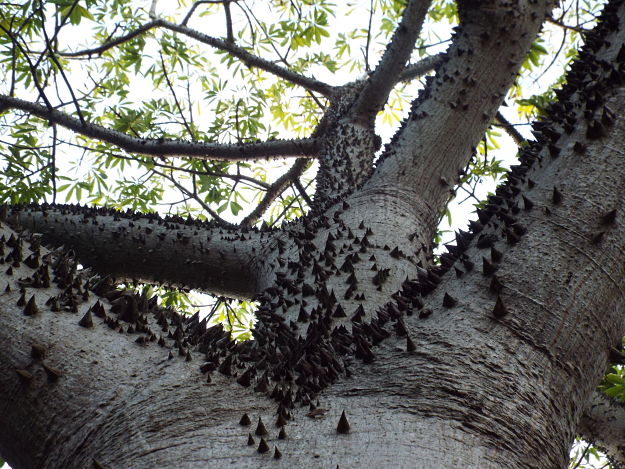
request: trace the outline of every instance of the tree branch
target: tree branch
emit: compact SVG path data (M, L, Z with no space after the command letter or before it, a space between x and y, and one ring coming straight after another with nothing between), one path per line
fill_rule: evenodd
M230 5L228 3L240 1L238 0L198 0L194 2L194 3L183 20L181 24L186 25L190 19L194 12L197 7L202 4L224 4L225 7Z
M109 41L97 47L73 52L69 52L58 54L67 57L89 56L102 53L112 48L128 41L153 28L162 28L177 32L214 48L225 51L242 61L246 66L262 69L278 77L302 87L308 90L317 92L327 97L331 97L334 92L334 87L313 78L306 77L253 54L229 41L213 37L188 27L183 24L179 25L163 19L155 19L124 35Z
M301 196L310 208L311 205L312 207L313 202L312 201L308 195L299 178L295 178L294 184Z
M550 15L550 16L547 17L547 21L550 23L565 29L571 30L580 33L586 33L590 31L591 30L578 26L568 25L566 24L562 21L557 19Z
M232 298L249 299L266 285L260 266L271 258L269 238L273 235L250 229L225 228L213 223L190 222L179 217L160 218L157 214L143 215L122 213L111 209L56 205L37 207L15 207L11 209L7 221L19 228L23 228L33 233L41 233L45 243L56 246L70 244L82 265L93 268L100 273L114 276L117 280L126 281L138 280L149 283L169 284L180 288L195 288Z
M434 69L443 62L445 55L443 52L435 55L423 58L423 59L416 63L407 65L399 75L397 81L409 82L410 81L421 76Z
M287 157L311 157L316 155L318 147L318 142L315 138L269 141L256 143L228 144L209 143L175 140L153 139L133 137L121 132L92 123L83 124L77 119L65 113L31 102L7 96L0 95L0 110L12 109L19 109L66 128L82 135L115 145L128 152L149 156L168 157L189 157L201 159L228 161L243 161L263 158L268 159L275 159Z
M577 430L580 436L586 440L595 444L608 454L612 463L616 463L620 466L625 464L625 404L610 398L598 391L596 391L591 398L579 422Z
M384 54L374 71L368 78L351 112L357 119L367 121L371 120L383 106L396 82L399 75L410 57L416 41L420 33L422 24L430 4L430 0L410 0L403 13L401 21L395 32L391 41L388 45Z
M513 140L519 146L527 142L527 141L505 117L498 111L496 115L495 119L500 126L504 129Z
M230 0L224 0L223 4L224 6L224 10L226 22L227 34L227 41L230 43L234 43L234 38L233 31L231 14L230 5Z
M306 159L297 160L290 169L272 184L270 188L266 192L264 197L254 210L241 221L241 226L251 226L258 220L274 201L288 186L296 181L306 168L310 160Z
M183 112L182 106L181 106L172 83L170 79L166 68L164 59L161 52L159 54L160 60L163 73L168 88L174 100L175 105L181 118L183 122L184 127L189 135L190 138L194 138L195 136L193 131Z
M393 187L415 192L424 213L429 212L434 221L448 200L450 192L472 156L472 149L480 141L514 79L551 5L547 0L533 3L523 2L525 8L517 8L516 4L490 0L472 3L472 8L457 32L442 64L412 105L411 114L393 138L389 149L383 153L371 178L365 185L372 188ZM492 34L492 24L510 24L497 35ZM431 229L435 230L435 221Z
M42 32L44 37L44 41L46 45L46 50L48 51L48 55L60 73L70 95L80 121L83 125L86 123L72 86L64 71L62 66L56 57L52 42L48 36L45 25L45 16L43 10L43 2L40 0L40 13L42 21ZM45 51L41 53L43 58ZM77 3L75 1L72 9Z
M152 172L170 181L181 193L185 194L189 197L196 201L202 208L205 211L210 215L217 225L221 227L234 228L234 226L221 218L218 213L211 209L209 205L204 202L197 194L190 191L175 179L172 174L168 175L163 172L153 169L152 168Z
M12 42L20 51L28 63L33 82L38 92L39 96L44 102L47 108L52 109L51 103L49 101L45 93L44 88L40 83L36 71L36 67L31 61L27 51L22 46L12 33L1 24L0 25L0 29L9 37ZM14 82L11 87L10 95L12 95L14 90ZM0 111L4 108L0 103Z
M242 181L249 186L255 186L259 188L267 189L272 185L253 177L241 174L233 174L216 171L212 171L209 169L201 170L197 170L189 168L167 164L155 159L153 162L154 167L187 173L193 175L214 177L234 180L235 182ZM93 149L89 147L55 137L54 141L87 151L92 151ZM103 150L102 153L117 158L123 159L129 161L137 161L136 158L130 157L117 152ZM208 161L202 161L203 166L208 169ZM0 143L16 146L14 144L1 140ZM50 145L53 150L53 155L56 144ZM35 147L22 147L25 149L32 149ZM53 125L53 130L57 128ZM36 148L42 148L41 146Z
M106 51L131 40L153 28L162 27L161 20L155 19L138 27L130 32L126 34L107 41L101 45L93 48L79 50L72 52L59 52L58 55L65 57L75 57L99 55Z

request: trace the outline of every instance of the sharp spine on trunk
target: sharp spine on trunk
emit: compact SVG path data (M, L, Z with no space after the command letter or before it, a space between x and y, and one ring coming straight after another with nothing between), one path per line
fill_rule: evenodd
M451 296L446 292L444 295L443 302L443 306L447 308L451 308L457 304L457 300Z
M268 452L270 448L264 438L261 438L257 451L258 452L262 454Z
M503 302L502 298L498 295L496 302L496 303L493 309L493 314L495 318L501 318L508 314L508 311L506 307Z
M255 434L259 436L263 436L268 434L268 433L262 420L260 416L259 417L257 426L255 430Z
M348 421L344 410L343 410L337 426L336 430L338 433L345 434L349 433L350 429L350 425Z

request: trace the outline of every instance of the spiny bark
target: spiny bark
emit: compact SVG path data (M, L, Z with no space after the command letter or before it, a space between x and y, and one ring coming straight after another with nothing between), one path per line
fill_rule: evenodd
M25 360L23 339L50 342L48 329L69 331L69 324L54 325L54 314L46 311L19 324L15 295L5 294L4 312L14 326L26 330L22 337L3 330L2 387L35 386L36 393L11 393L12 406L5 405L0 428L11 426L20 436L17 449L36 448L26 455L3 445L0 450L21 459L25 467L44 465L49 446L55 448L50 467L80 467L94 458L105 465L151 466L157 463L193 467L200 461L221 464L224 456L239 467L303 467L317 461L323 466L394 466L562 467L581 412L601 374L610 348L622 337L625 269L621 262L625 249L624 164L621 150L607 143L625 139L624 111L623 28L625 13L622 2L614 2L571 75L546 121L537 125L539 142L524 151L519 165L472 225L472 233L459 235L457 247L444 257L442 268L417 270L425 238L409 232L423 222L417 199L396 197L415 188L365 186L324 211L315 212L285 229L276 241L276 258L266 275L273 283L259 295L259 324L253 342L233 346L219 329L203 330L197 322L173 332L170 340L183 356L195 345L190 358L216 387L206 392L189 378L194 374L178 360L167 373L151 363L162 351L144 339L146 361L140 361L134 378L123 377L123 397L90 428L72 412L96 409L106 396L83 399L77 407L50 404L34 416L28 409L34 403L60 401L48 399L51 388L63 396L77 387L45 387L36 361ZM38 429L53 416L72 423L61 435L63 445L29 439L14 423ZM161 416L163 405L151 397L177 386L183 396L178 402L168 394L162 400L177 411ZM125 373L129 353L125 347L120 367L104 365L105 375L115 380ZM265 430L238 423L244 409L265 422ZM99 347L79 344L67 353L85 354L85 366ZM133 301L123 298L116 313L133 320ZM409 216L405 224L388 217L389 209ZM89 392L97 385L84 382L85 370L77 368L77 376ZM35 267L22 267L19 276L32 277ZM135 438L121 442L117 432L129 432ZM144 392L128 389L136 382L145 385ZM115 334L114 343L128 341L127 335ZM286 439L271 424L285 427ZM234 397L241 408L227 409ZM259 399L252 389L272 400ZM344 409L349 427L340 418ZM249 432L255 441L248 447ZM163 418L166 426L153 423Z
M11 274L3 272L9 286L0 297L3 326L0 330L0 387L3 391L0 406L0 452L15 468L92 468L96 462L107 468L177 466L183 450L191 459L182 465L192 467L198 451L205 452L206 440L217 436L213 431L228 435L225 416L239 403L249 409L267 409L268 403L255 403L239 384L214 377L221 391L213 393L198 369L199 364L184 335L194 329L205 325L157 308L155 300L117 291L108 283L84 271L76 272L76 261L67 253L58 252L53 256L44 248L40 248L38 239L23 239L4 226L2 230L2 248L10 261ZM25 260L38 252L39 267ZM204 396L214 394L217 399L207 405ZM198 427L203 437L191 437ZM83 320L86 314L90 315L89 324ZM207 454L203 454L203 461L211 460Z
M120 212L103 208L53 206L14 208L10 216L17 225L34 233L41 233L49 243L57 245L68 244L77 254L84 265L113 276L119 281L132 281L157 282L184 288L196 288L235 298L249 298L268 285L266 276L276 243L275 234L252 228L230 228L174 217L162 218L155 214L147 215Z

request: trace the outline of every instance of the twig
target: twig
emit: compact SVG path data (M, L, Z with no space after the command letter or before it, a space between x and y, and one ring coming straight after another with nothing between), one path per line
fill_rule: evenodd
M52 107L38 79L35 66L30 59L27 52L21 45L9 30L7 29L0 23L0 29L9 37L12 42L20 51L23 54L29 65L29 68L36 88L41 98L44 102L46 106L41 108L52 111ZM6 107L11 108L6 103L4 104L0 100L0 110ZM15 98L9 98L12 99L17 99Z
M576 464L570 469L577 469L580 465L583 460L583 459L588 453L590 449L591 445L589 444L587 444L586 448L585 448Z
M202 4L224 4L232 2L236 2L239 0L197 0L192 6L187 14L183 20L181 24L186 25L190 19L197 7Z
M372 20L374 8L374 1L370 0L370 9L369 14L367 34L364 57L365 61L365 69L368 73L370 71L369 58L369 51L371 36Z
M42 0L40 0L40 8L42 24L42 30L47 51L50 58L56 66L60 73L66 85L70 94L78 116L80 121L84 126L85 120L80 108L79 104L72 87L60 63L56 57L46 30L45 23L45 17L43 14L43 5Z
M241 226L252 226L263 214L280 194L304 172L310 160L305 159L300 159L294 163L292 167L283 175L275 181L267 191L265 195L256 208L241 221Z
M183 124L191 138L196 138L188 122L187 121L178 99L166 69L165 63L163 58L162 53L159 52L160 59L163 72L167 85L171 93L175 103L177 109L183 121Z
M275 226L278 221L284 216L285 216L289 209L290 209L297 199L298 198L294 198L292 201L287 204L275 220L274 221L268 225L271 227ZM306 187L310 186L311 185L313 181L311 180L307 185Z
M168 180L179 190L190 198L194 200L220 225L224 227L232 227L232 224L224 220L202 200L197 195L197 193L192 193L176 180L172 175L168 175L152 168L152 172Z
M52 125L52 142L51 163L51 168L52 176L51 174L53 192L52 201L53 204L56 203L57 190L56 177L56 159L57 137L57 129L56 125Z
M443 60L445 56L445 53L440 53L435 55L423 58L423 59L416 63L407 65L398 77L398 81L408 82L425 74L435 69Z
M556 19L551 15L546 18L546 21L557 26L562 27L560 28L571 30L580 33L586 33L590 31L591 30L578 26L568 25L559 20Z

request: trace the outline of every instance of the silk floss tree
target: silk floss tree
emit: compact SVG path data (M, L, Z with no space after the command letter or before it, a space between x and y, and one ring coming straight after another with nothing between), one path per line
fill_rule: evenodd
M604 380L608 363L618 362L624 333L625 161L624 156L625 4L611 0L593 25L595 5L565 5L563 10L546 0L377 1L355 6L363 28L348 32L338 19L349 14L349 6L318 2L198 1L183 12L156 2L40 1L4 4L0 24L3 82L1 91L3 176L0 360L0 453L15 467L287 467L566 467L577 434L603 448L616 466L623 461L622 375L617 366ZM456 185L501 171L478 147L494 121L508 129L521 145L517 162L443 254L433 256L438 221ZM142 284L207 291L217 296L256 301L253 340L232 340L231 327L181 315ZM518 77L539 64L541 28L547 23L565 33L564 47L574 59L554 87L541 96L523 97ZM537 118L527 143L498 110L507 95ZM375 117L403 98L411 109L382 149ZM436 22L458 21L442 52L427 55ZM282 176L271 176L260 161L283 159L292 164ZM404 86L426 74L421 87ZM81 205L58 205L61 196ZM245 193L256 202L244 209Z

